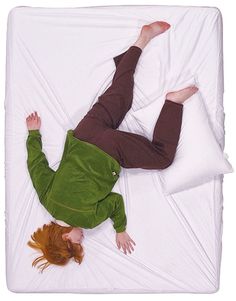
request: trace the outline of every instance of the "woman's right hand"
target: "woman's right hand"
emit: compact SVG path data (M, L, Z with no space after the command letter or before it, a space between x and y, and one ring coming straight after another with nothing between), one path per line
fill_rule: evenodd
M134 243L132 244L136 245L135 243L130 237L126 231L123 232L117 233L116 234L116 242L119 249L122 247L123 250L126 255L127 255L127 251L125 250L128 250L131 255L131 250L129 249L132 249L134 251L133 247L131 243Z
M35 110L35 114L33 113L29 115L26 119L26 122L28 130L39 130L41 126L41 119L38 115L36 111Z

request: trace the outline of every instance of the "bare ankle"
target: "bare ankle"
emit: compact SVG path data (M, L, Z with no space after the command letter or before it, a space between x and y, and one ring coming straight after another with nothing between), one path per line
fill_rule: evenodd
M147 37L140 35L139 37L133 45L136 46L141 47L139 48L144 49L147 44L149 43L150 39Z

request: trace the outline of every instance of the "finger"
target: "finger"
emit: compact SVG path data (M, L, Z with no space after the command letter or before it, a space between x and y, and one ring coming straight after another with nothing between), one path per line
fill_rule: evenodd
M123 243L122 248L125 254L127 254L125 245Z
M131 243L132 242L128 242L131 249L134 251L134 249Z
M36 120L37 119L41 118L39 117L37 112L35 111Z
M126 242L126 247L129 253L131 254L131 252L130 247L128 242Z
M120 244L119 240L116 239L116 243L118 248L120 248Z
M120 249L121 246L119 240L117 243L118 248Z
M130 240L135 246L136 244L131 238Z

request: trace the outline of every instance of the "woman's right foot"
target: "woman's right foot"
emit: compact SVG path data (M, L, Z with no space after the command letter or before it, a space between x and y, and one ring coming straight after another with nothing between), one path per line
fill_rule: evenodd
M173 101L177 103L182 103L198 91L198 88L195 86L189 86L191 87L187 87L178 91L170 92L166 94L166 99Z
M156 36L161 34L163 33L170 28L170 24L166 23L168 22L161 21L158 21L151 23L147 25L144 25L141 30L141 34L140 35L150 40Z
M142 49L147 45L152 38L163 33L170 28L170 24L167 23L162 21L158 21L151 23L148 25L143 25L139 36L137 40L133 45L138 47Z

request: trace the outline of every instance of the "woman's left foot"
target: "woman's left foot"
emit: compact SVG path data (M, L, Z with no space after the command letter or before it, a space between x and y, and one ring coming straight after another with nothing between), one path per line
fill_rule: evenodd
M189 98L198 91L198 88L195 86L190 86L188 87L187 87L178 91L170 92L166 94L166 99L170 100L177 103L182 103Z

